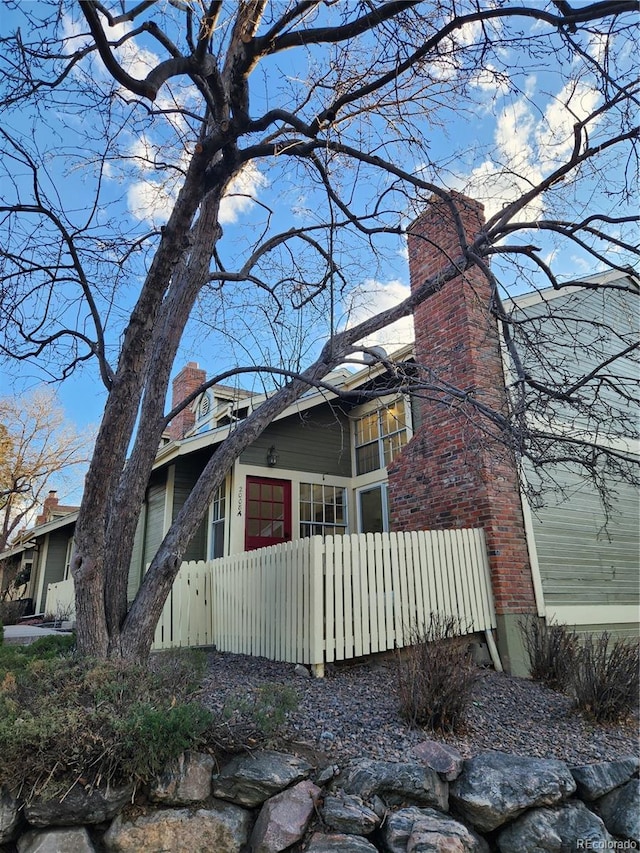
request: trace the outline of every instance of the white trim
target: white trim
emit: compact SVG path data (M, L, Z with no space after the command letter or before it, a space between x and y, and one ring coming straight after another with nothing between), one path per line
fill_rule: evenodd
M603 605L597 604L593 605L547 605L546 619L561 624L580 626L580 625L597 625L633 623L640 623L640 605L618 604Z
M626 273L615 270L609 270L593 274L579 278L565 284L561 283L559 288L548 287L541 290L530 291L517 295L505 300L505 308L514 307L520 309L547 302L564 296L582 291L586 293L592 292L594 288L588 287L581 283L606 285L616 281L627 279L633 284L638 285L639 281L638 277L634 272Z
M537 551L531 508L525 493L521 487L520 494L527 547L538 616L543 617L546 615L546 608L544 598L544 592Z

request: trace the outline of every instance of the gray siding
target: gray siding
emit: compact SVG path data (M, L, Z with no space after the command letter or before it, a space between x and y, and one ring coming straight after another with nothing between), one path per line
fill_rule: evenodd
M195 455L180 459L176 462L174 484L172 518L175 518L182 507L196 482L207 461L199 455ZM187 550L184 557L184 561L201 560L206 559L206 516L205 516Z
M639 587L639 565L640 543L639 527L640 497L636 489L627 484L617 484L610 496L611 506L608 520L596 489L576 471L556 466L551 475L564 486L565 497L556 492L548 492L545 497L545 506L533 513L534 534L546 604L553 605L637 604L640 600Z
M48 534L48 544L46 557L46 561L44 567L44 580L41 601L36 603L36 612L41 613L45 605L48 584L57 583L64 580L65 568L65 563L70 533L68 529L54 530Z
M575 404L560 401L546 400L540 413L545 419L568 420L574 425L595 433L601 432L604 425L609 435L637 435L638 355L636 351L602 366L604 362L637 342L640 331L640 318L637 294L614 290L594 290L580 289L512 312L519 324L513 330L525 368L537 381L565 391L577 380L595 371L595 375L585 384L580 387ZM532 394L529 401L533 414L537 413L536 396Z
M145 568L151 561L163 539L163 530L166 487L166 473L163 471L156 474L147 490L147 506L143 564Z
M144 572L143 556L144 554L144 538L146 519L146 505L143 505L136 529L128 579L127 594L128 603L132 602L139 588Z
M349 477L351 473L350 433L348 420L342 412L334 411L327 405L271 424L259 438L241 455L240 460L243 464L265 466L268 451L271 446L275 446L278 457L278 464L274 469L274 475L279 468L300 471Z

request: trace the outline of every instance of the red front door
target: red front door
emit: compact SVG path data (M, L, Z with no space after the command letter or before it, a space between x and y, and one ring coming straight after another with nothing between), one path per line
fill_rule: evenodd
M246 517L245 534L245 550L251 550L291 540L291 482L287 480L253 477L247 477Z

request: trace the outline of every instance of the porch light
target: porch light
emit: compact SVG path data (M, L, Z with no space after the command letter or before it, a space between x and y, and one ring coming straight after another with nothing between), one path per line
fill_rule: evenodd
M278 459L278 455L276 449L274 445L269 448L266 459L268 467L273 467L277 465Z

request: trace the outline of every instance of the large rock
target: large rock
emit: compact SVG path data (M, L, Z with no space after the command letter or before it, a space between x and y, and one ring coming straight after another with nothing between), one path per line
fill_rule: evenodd
M314 833L308 846L305 853L378 853L377 848L361 836L352 836L345 834L325 834L319 833Z
M302 838L315 810L315 805L321 793L320 789L309 780L303 780L266 801L263 805L251 836L250 847L252 853L279 853L298 841Z
M390 815L383 825L382 834L384 849L388 853L488 853L489 849L487 842L463 824L435 810L410 807L398 811Z
M130 784L122 787L111 787L86 791L76 784L63 798L35 797L24 805L24 814L27 821L34 826L74 826L100 823L113 819L132 798L134 787Z
M20 838L17 845L18 853L95 853L95 849L85 828L79 827L66 827L52 830L31 830Z
M104 836L104 848L111 853L157 853L161 851L187 851L193 853L239 853L246 845L252 820L251 814L243 808L225 802L215 801L206 809L169 809L148 813L131 820L118 816Z
M634 778L625 785L610 792L594 803L598 813L602 818L608 830L613 834L635 842L640 846L640 780Z
M450 745L430 740L425 740L419 744L412 750L412 754L415 758L433 769L446 781L454 781L462 772L464 760L459 752Z
M490 831L515 818L528 809L560 803L575 791L576 784L566 764L556 760L521 757L499 752L488 752L465 761L462 775L450 786L450 799L463 818L471 823L481 831Z
M346 794L341 790L334 794L330 794L325 797L322 812L322 818L329 829L342 833L357 835L368 835L379 825L380 819L376 812L366 806L361 798L355 795Z
M432 768L416 763L390 762L367 759L362 759L347 766L334 785L348 794L354 794L366 801L377 795L388 805L400 805L408 803L424 806L432 806L446 812L448 805L448 786Z
M20 802L5 788L0 788L0 844L7 843L15 838L21 822Z
M614 840L601 820L580 801L575 800L556 807L536 808L519 817L515 822L500 831L497 838L498 846L501 853L568 853L575 850L614 850Z
M212 778L212 792L215 797L233 801L252 808L260 805L270 797L307 777L314 768L305 760L289 754L266 750L236 757Z
M620 760L587 765L576 766L569 768L576 782L578 796L585 801L592 801L597 799L629 781L637 771L640 763L638 758L630 756Z
M169 805L185 805L207 799L211 792L211 780L214 763L212 756L201 753L186 750L178 759L169 763L163 772L149 789L149 797L152 801L159 802Z

